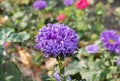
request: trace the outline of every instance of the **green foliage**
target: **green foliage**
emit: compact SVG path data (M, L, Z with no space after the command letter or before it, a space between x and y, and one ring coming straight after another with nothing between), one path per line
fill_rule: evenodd
M1 81L22 81L22 77L19 76L21 76L20 71L16 68L14 64L10 63L6 63L8 64L0 64L4 66L0 69L0 77Z
M14 29L10 28L3 28L5 29L1 29L0 34L0 44L1 46L3 42L23 42L29 39L30 37L30 35L29 34L25 32L21 32L17 34L15 32L14 34Z
M87 80L88 81L112 81L119 80L119 67L116 63L116 62L119 57L119 55L116 55L109 52L105 52L107 51L102 49L104 48L101 47L101 44L99 40L94 43L94 44L98 46L99 46L100 50L97 54L88 54L85 50L84 48L79 49L79 51L77 57L79 60L80 61L75 61L75 60L66 67L66 70L68 71L66 71L68 75L76 75L74 74L79 73L82 78Z

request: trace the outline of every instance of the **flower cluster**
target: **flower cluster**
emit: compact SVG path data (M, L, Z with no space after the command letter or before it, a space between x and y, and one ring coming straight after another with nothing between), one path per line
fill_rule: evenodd
M46 1L40 0L38 0L34 2L33 7L35 10L39 10L44 9L47 5Z
M117 33L116 31L112 30L106 30L102 32L101 31L100 38L100 39L103 44L103 46L106 50L117 53L120 53L120 37Z
M63 4L66 6L69 6L73 4L74 2L74 0L63 0Z
M35 48L42 51L43 52L45 57L48 57L52 55L52 56L56 57L61 54L65 55L63 56L66 57L66 54L73 54L77 47L78 39L77 35L74 31L74 29L73 31L70 27L63 25L65 24L61 24L57 23L58 24L47 24L47 26L42 27L39 31L36 37L34 38L36 38L35 41L36 43Z
M99 51L99 47L95 45L88 45L87 47L86 45L85 51L86 49L87 53L94 54L98 52Z
M75 5L76 8L79 9L84 10L88 5L88 1L86 0L77 0L76 4Z

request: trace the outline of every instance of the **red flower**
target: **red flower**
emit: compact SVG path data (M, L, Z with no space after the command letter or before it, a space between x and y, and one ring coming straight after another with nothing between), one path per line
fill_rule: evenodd
M75 3L75 7L78 9L80 9L84 10L88 5L88 1L86 0L77 0L76 5Z
M63 21L65 19L65 15L63 14L59 14L61 15L58 15L56 19L58 19L56 20L60 22Z

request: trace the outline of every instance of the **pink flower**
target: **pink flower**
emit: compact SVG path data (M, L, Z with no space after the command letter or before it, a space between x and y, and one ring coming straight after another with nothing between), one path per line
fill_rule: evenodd
M58 19L56 20L60 22L63 21L65 19L65 15L63 14L59 14L61 15L58 15L56 19Z
M88 1L86 0L77 0L76 5L75 3L75 7L78 9L80 9L84 10L88 5Z

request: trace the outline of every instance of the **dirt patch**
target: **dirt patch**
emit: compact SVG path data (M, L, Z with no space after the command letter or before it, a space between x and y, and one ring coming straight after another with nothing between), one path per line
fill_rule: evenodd
M103 23L105 28L110 29L120 30L120 25L119 25L117 20L115 20L116 16L114 14L110 14L112 15L106 16L103 18ZM114 0L114 2L110 4L110 9L108 10L113 10L113 12L116 7L120 7L120 0ZM96 0L95 4L100 3L98 2L102 2L104 4L109 4L107 0ZM108 11L107 13L112 13Z

